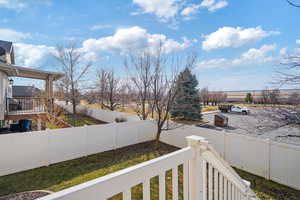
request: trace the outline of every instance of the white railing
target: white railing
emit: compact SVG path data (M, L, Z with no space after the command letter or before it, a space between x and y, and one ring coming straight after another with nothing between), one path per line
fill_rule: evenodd
M197 163L200 163L202 166L197 167L202 169L202 175L201 180L198 181L202 184L201 188L206 188L201 195L202 198L196 198L194 199L223 200L229 200L258 199L255 193L251 190L249 186L234 170L213 148L208 142L201 137L197 136L189 136L187 138L189 146L192 146L197 149L199 156L196 156L198 159Z
M172 200L179 200L179 188L183 188L182 199L197 200L247 200L258 199L248 186L235 172L211 147L205 139L195 136L186 137L190 146L169 154L117 172L93 180L38 199L41 200L81 200L85 199L92 200L100 200L107 199L121 193L123 200L130 200L132 197L132 187L142 184L142 196L143 200L151 200L151 188L150 179L158 176L159 192L158 200L165 200L167 191L166 182L166 172L171 170L172 176ZM182 186L179 185L179 166L183 164L182 175Z

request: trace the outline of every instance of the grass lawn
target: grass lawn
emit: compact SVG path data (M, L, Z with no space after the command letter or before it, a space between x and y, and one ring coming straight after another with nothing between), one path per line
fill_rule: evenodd
M93 125L102 124L106 124L106 122L100 121L85 115L77 114L75 118L70 114L71 115L64 115L64 121L70 125L76 127L87 125Z
M35 190L49 190L55 192L108 174L160 156L177 150L177 148L172 146L160 143L158 149L153 142L145 143L134 145L113 151L109 151L74 160L68 161L45 167L35 169L10 175L0 177L0 196L19 192ZM236 171L245 179L251 181L253 189L261 199L286 199L293 200L300 199L300 191L294 190L285 186L266 180L262 178L245 172L240 170ZM151 178L151 199L158 199L158 177ZM167 190L167 199L172 199L171 178L171 171L168 171L166 176ZM132 189L132 199L142 199L142 185L138 185ZM182 165L179 168L179 199L182 199ZM122 199L121 195L117 195L111 200L117 200Z

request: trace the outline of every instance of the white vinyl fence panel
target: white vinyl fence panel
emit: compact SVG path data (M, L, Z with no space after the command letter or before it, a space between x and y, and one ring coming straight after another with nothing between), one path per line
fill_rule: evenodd
M118 123L114 123L103 125L99 125L71 128L60 129L32 132L20 133L0 135L0 176L48 165L85 156L126 146L148 141L155 139L156 127L154 122L146 120L148 121L142 121Z
M77 105L76 108L79 113L82 112L89 116L102 121L112 123L113 121L114 123L116 118L120 118L120 117L128 119L126 120L128 121L138 121L140 120L138 116L121 112L106 110L101 109L93 107L82 105ZM60 106L66 110L71 113L73 112L72 105L73 104L70 104L66 105L64 101L56 101L55 103Z
M186 126L184 127L163 132L161 137L161 141L171 145L183 148L187 145L184 138L190 135L195 135L205 137L223 158L233 166L242 169L246 171L297 189L300 189L300 173L298 172L300 168L300 146L275 142L268 139L263 139L232 133L230 133L192 126Z

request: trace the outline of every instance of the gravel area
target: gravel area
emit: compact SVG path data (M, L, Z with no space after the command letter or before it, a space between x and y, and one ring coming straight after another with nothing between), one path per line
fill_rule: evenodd
M267 138L277 141L292 144L300 145L300 125L285 125L284 120L275 120L270 116L273 114L271 110L261 109L250 109L250 115L244 115L237 113L222 113L229 118L229 127L225 128L217 127L214 126L214 114L207 114L203 116L205 119L209 120L209 124L213 129L221 131L232 132L266 139Z
M1 197L0 196L0 200L34 200L41 197L45 196L51 193L52 192L44 191L28 191L30 192L25 192L14 194L9 195Z

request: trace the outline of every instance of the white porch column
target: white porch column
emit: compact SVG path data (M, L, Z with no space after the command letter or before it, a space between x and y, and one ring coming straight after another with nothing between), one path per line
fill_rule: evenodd
M192 147L194 151L194 155L193 159L189 161L189 200L206 200L207 195L206 186L207 181L206 180L206 162L201 158L201 154L205 151L207 150L208 142L205 138L197 136L187 136L186 139L188 143L188 146Z

